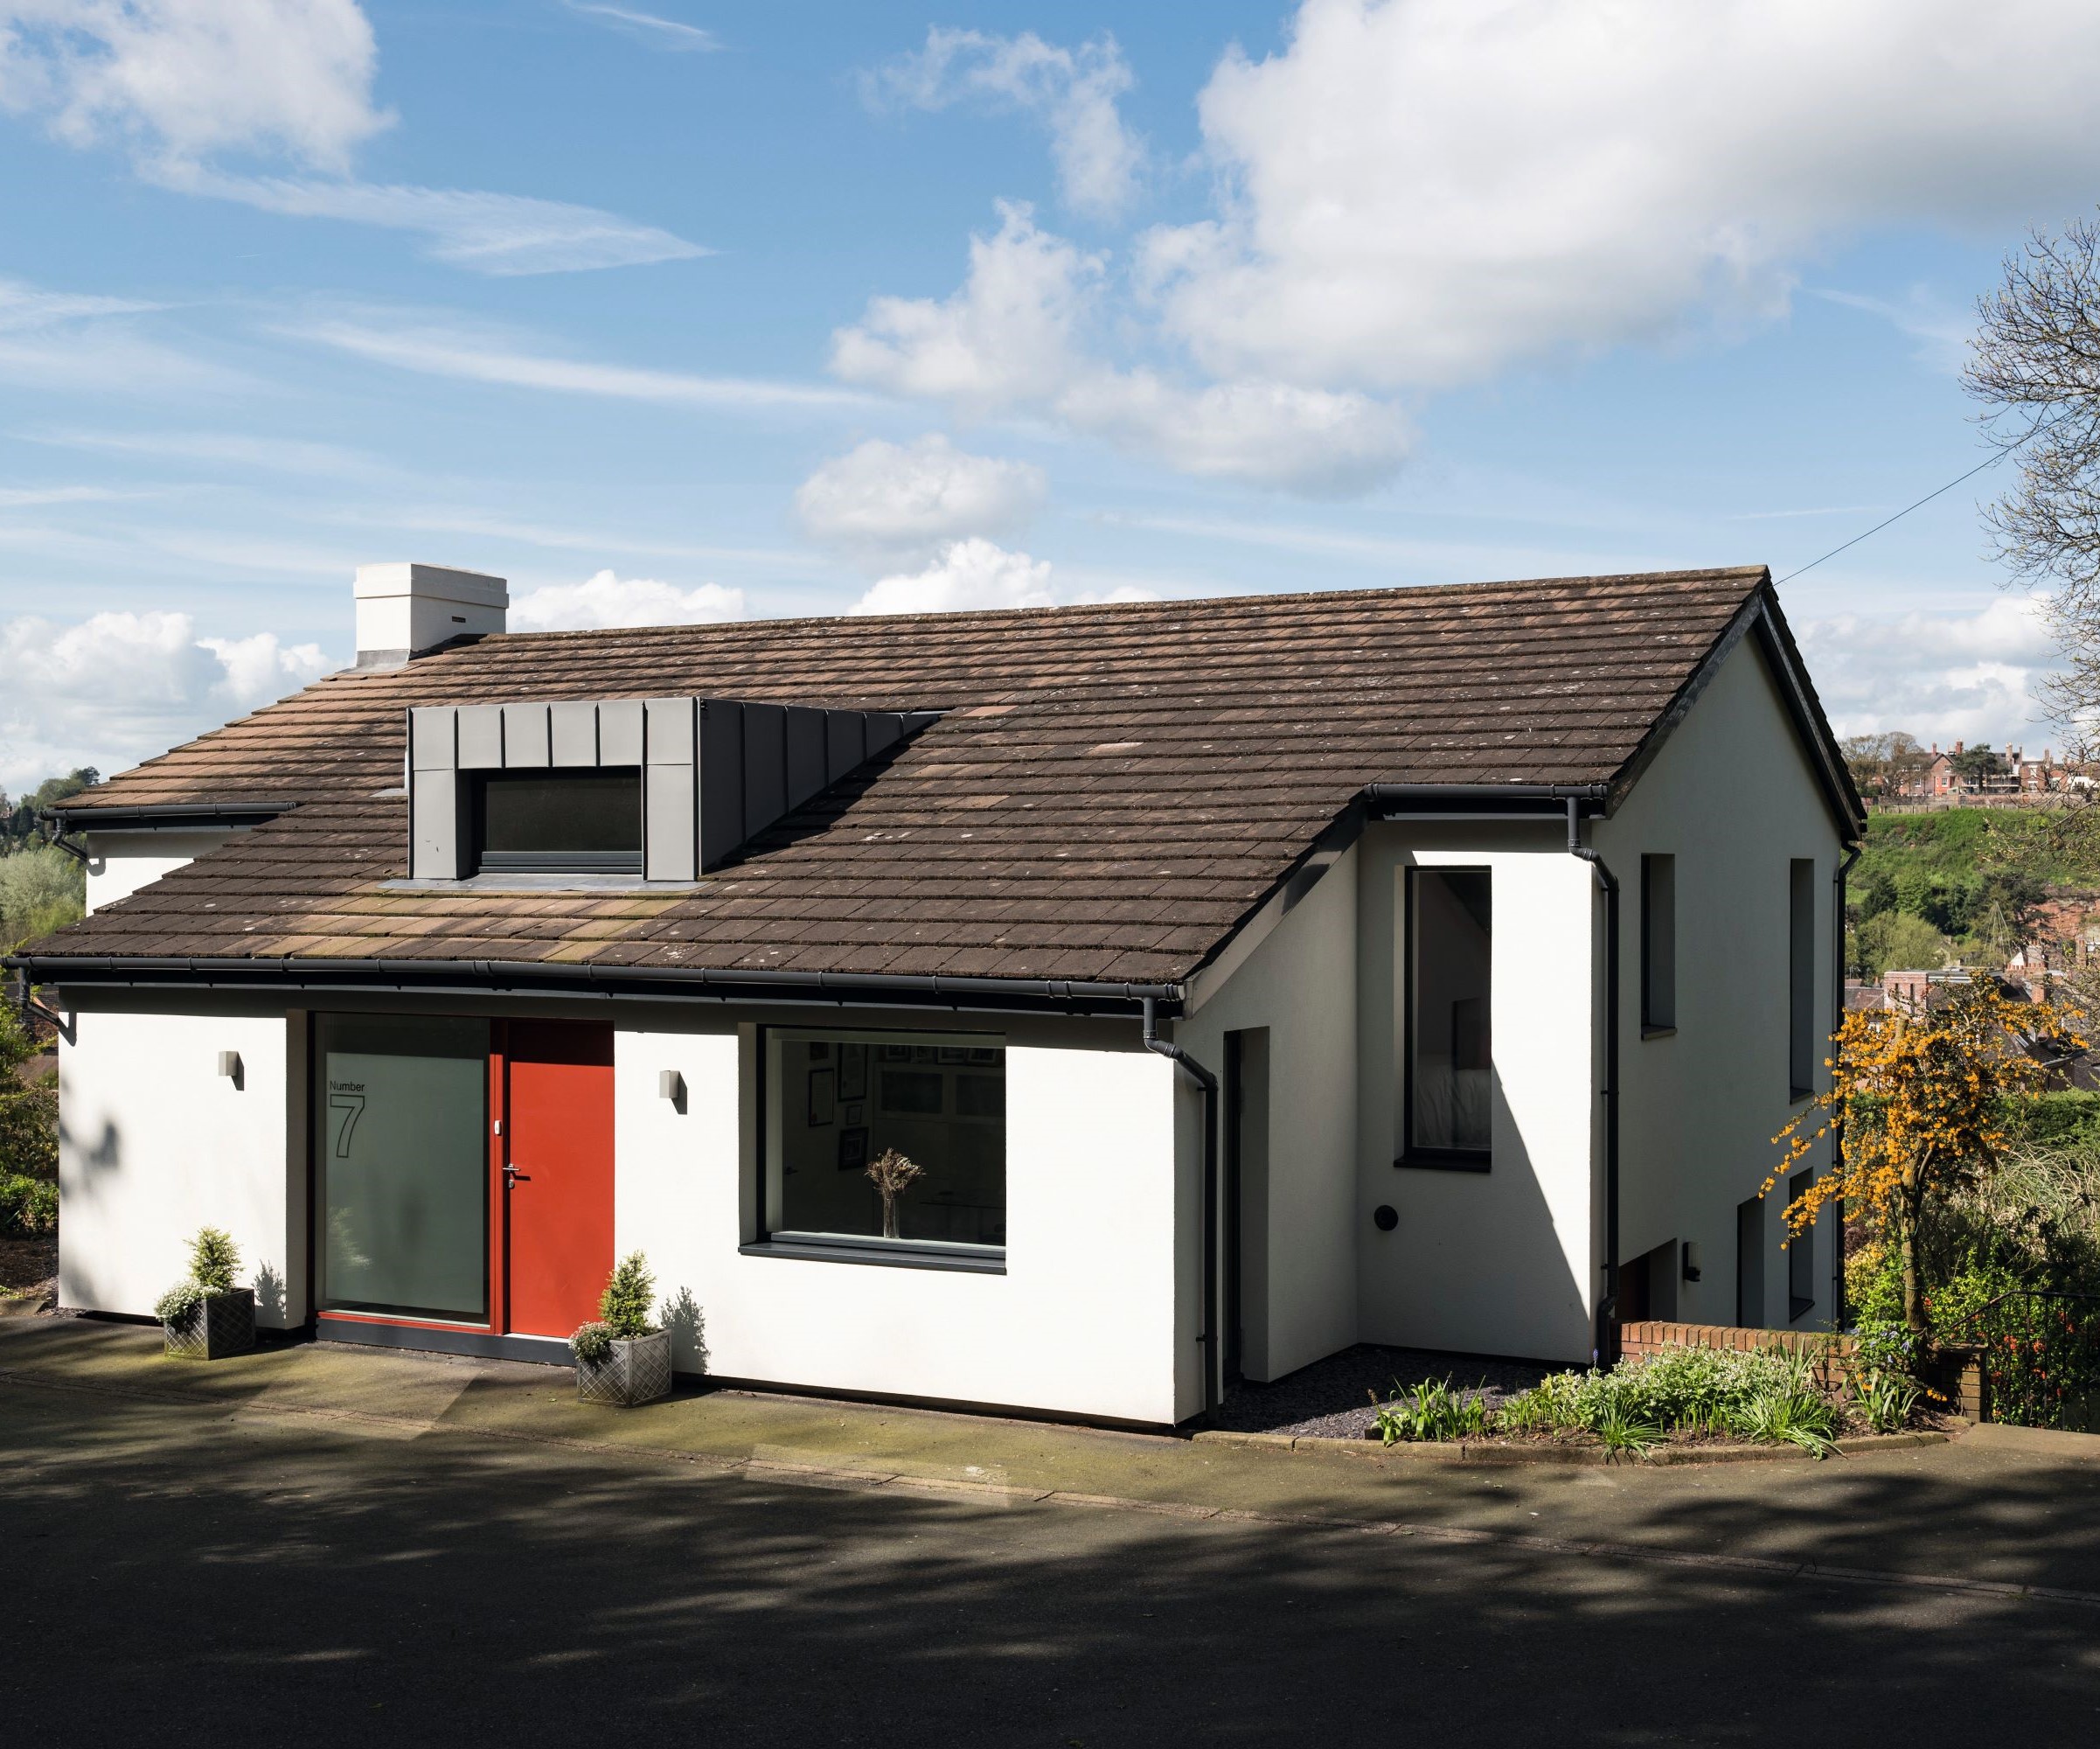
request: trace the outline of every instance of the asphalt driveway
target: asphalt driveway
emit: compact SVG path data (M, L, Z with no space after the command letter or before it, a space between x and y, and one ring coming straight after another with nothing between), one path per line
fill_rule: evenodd
M158 1361L149 1333L48 1320L0 1324L0 1524L10 1624L0 1700L10 1741L593 1742L636 1726L699 1742L1094 1745L1414 1739L1542 1743L2092 1741L2100 1719L2100 1443L1978 1433L1951 1446L1838 1461L1687 1469L1490 1470L1255 1450L789 1399L703 1394L631 1414L581 1410L546 1370L301 1348L202 1368Z

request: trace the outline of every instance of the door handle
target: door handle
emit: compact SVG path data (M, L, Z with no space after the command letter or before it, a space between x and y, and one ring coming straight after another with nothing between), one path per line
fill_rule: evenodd
M513 1188L518 1181L530 1181L530 1174L520 1172L514 1165L505 1164L504 1170L506 1189Z

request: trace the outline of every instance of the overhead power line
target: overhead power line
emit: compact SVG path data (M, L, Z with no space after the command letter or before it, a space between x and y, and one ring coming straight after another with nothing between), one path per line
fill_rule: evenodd
M2007 447L1983 462L1856 536L1777 580L1779 583L1789 582L1857 545L1977 474L1999 464L2014 451Z

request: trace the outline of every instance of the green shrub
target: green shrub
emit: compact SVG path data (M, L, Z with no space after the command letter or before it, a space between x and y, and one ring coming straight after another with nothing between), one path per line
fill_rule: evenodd
M579 1327L569 1340L572 1352L579 1361L595 1363L601 1362L610 1354L612 1344L618 1334L609 1323L602 1320L591 1320Z
M17 1071L37 1057L40 1045L10 1005L0 1000L0 1176L15 1174L35 1180L54 1181L57 1175L58 1100L55 1073L47 1073L32 1083L24 1084Z
M240 1264L238 1250L232 1238L221 1230L207 1227L200 1229L191 1242L190 1279L206 1296L231 1292Z
M56 1230L59 1207L57 1184L17 1174L0 1174L0 1235L26 1237L49 1233Z
M612 1272L600 1300L600 1317L622 1338L632 1338L652 1333L657 1327L652 1320L656 1283L643 1252L636 1251L620 1262Z
M163 1324L184 1317L206 1298L232 1292L240 1265L239 1251L233 1240L221 1229L201 1227L191 1243L190 1272L186 1278L166 1292L156 1303L155 1314Z
M1775 1389L1757 1391L1733 1409L1729 1417L1730 1428L1743 1439L1762 1443L1794 1443L1818 1458L1827 1456L1835 1449L1835 1439L1842 1424L1838 1406L1814 1390Z
M156 1300L154 1310L156 1318L164 1324L175 1322L188 1316L205 1298L204 1291L194 1280L185 1279L169 1289Z
M1395 1394L1376 1411L1375 1425L1385 1446L1404 1441L1449 1441L1481 1434L1488 1429L1492 1418L1484 1398L1454 1388L1449 1376L1443 1380L1424 1382L1409 1396L1401 1395L1395 1380Z
M80 919L84 914L84 872L80 862L50 845L35 845L0 856L0 948L10 949L47 934Z

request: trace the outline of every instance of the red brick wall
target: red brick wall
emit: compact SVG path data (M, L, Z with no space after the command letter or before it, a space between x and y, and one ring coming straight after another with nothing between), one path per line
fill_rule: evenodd
M1836 1358L1852 1352L1852 1338L1822 1333L1715 1326L1656 1320L1629 1322L1619 1327L1622 1357L1636 1361L1668 1348L1695 1348L1749 1351L1777 1347L1795 1353L1808 1353L1824 1362L1818 1373L1826 1389L1840 1382L1842 1369L1834 1364Z

